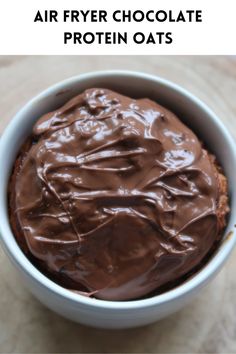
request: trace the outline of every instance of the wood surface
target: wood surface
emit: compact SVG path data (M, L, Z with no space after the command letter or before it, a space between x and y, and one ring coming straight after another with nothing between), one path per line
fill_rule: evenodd
M44 307L23 287L17 273L0 248L0 353L7 353L236 353L236 249L233 253L224 268L211 283L193 302L177 313L167 318L149 326L137 329L113 331L107 331L88 328L65 320ZM218 115L236 139L236 57L196 56L173 57L158 56L99 56L72 56L68 57L58 56L37 56L33 57L21 56L1 56L0 61L0 133L18 110L33 96L49 86L65 78L85 72L97 70L112 69L127 69L147 72L167 78L183 86L208 104Z

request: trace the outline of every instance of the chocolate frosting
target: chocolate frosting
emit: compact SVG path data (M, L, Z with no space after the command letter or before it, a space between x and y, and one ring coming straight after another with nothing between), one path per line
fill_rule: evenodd
M15 213L30 253L43 264L50 273L57 275L57 279L66 279L70 289L80 291L101 299L114 300L122 300L139 298L162 286L178 279L198 265L213 246L219 234L219 226L217 220L217 203L219 195L215 165L210 161L209 155L193 132L188 128L171 112L149 99L132 99L106 89L89 89L71 100L56 111L46 114L38 120L33 129L34 142L23 159L15 183Z

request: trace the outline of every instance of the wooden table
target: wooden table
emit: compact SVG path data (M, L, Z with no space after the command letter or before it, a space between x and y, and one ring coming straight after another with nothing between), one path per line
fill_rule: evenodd
M83 353L115 353L215 353L236 353L236 249L227 264L210 285L187 307L175 314L155 324L142 328L129 330L109 331L88 328L68 321L51 312L40 304L22 285L18 276L0 248L0 353L7 353L18 352L25 353ZM236 57L170 57L144 56L134 57L130 56L86 57L81 56L61 57L56 56L48 57L4 57L0 58L0 133L19 108L33 96L50 85L65 78L88 71L108 69L126 69L149 72L170 79L188 89L204 101L217 113L236 139L236 128L235 124L236 108Z

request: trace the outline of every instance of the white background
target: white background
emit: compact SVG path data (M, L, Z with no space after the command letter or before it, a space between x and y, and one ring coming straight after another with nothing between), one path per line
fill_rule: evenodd
M236 54L236 0L162 0L158 1L148 0L137 1L131 0L108 1L104 0L88 0L84 1L72 0L0 0L0 54L127 54L208 54ZM146 11L151 10L173 10L173 14L189 9L202 10L202 23L168 23L148 22L116 23L110 20L106 23L65 23L61 21L57 23L34 23L34 18L37 10L54 9L61 13L65 9L84 10L95 9L106 10L110 14L116 10L129 9ZM120 32L129 31L129 43L121 45L96 45L64 44L64 32L95 32L97 31ZM139 45L132 42L132 34L140 31L146 34L150 32L172 32L173 44L146 44Z

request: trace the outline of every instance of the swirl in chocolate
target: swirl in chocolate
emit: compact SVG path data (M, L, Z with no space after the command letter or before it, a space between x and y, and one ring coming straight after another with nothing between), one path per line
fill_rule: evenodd
M106 89L89 89L71 100L56 111L46 114L38 120L33 130L34 142L22 160L15 184L15 212L29 251L51 274L55 274L59 283L66 279L70 289L80 291L101 299L114 300L122 300L139 298L162 286L178 279L196 267L211 249L218 236L219 230L216 213L217 203L219 197L215 166L193 132L188 128L171 112L149 99L132 99Z

